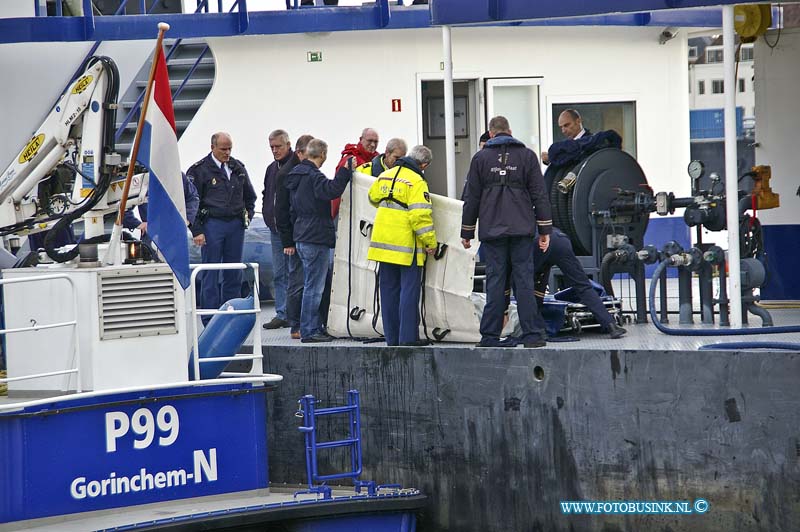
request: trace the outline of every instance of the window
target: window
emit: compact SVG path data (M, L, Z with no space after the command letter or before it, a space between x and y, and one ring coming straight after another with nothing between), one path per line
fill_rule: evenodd
M706 49L706 63L719 63L723 62L723 49Z
M593 133L606 130L614 130L623 138L622 149L635 157L637 153L636 124L636 101L622 101L618 102L599 102L583 103L577 102L552 105L552 137L555 142L565 139L558 125L558 118L561 112L567 109L575 109L580 113L583 127Z
M688 55L689 59L696 59L698 56L698 47L696 46L690 46L688 51Z
M706 81L702 80L698 82L698 94L701 95L705 94L705 82Z
M754 49L751 45L746 47L742 47L740 51L740 61L752 61L754 58Z
M715 94L720 94L724 93L724 81L722 80L712 80L712 93Z
M738 81L738 92L742 93L745 92L745 79L741 78L739 78Z

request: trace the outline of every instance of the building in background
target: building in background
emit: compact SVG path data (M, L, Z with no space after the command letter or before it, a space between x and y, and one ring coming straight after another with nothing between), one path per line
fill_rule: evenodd
M704 161L709 172L715 172L724 177L724 116L723 111L725 95L723 61L724 57L722 35L692 37L688 41L688 55L691 158ZM736 101L736 126L738 142L738 173L742 174L755 164L754 138L756 121L755 111L754 64L754 44L737 42L737 65L735 95Z

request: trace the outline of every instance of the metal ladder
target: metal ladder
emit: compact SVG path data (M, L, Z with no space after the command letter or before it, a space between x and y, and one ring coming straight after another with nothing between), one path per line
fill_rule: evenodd
M360 406L359 392L355 390L349 390L347 396L347 406L316 408L317 401L313 395L305 395L299 400L300 408L296 415L303 418L303 425L297 428L304 434L305 440L306 467L309 489L296 492L295 496L302 494L313 494L322 495L324 499L332 499L331 488L324 483L330 480L348 478L353 480L356 493L360 494L362 489L366 489L368 495L376 495L378 490L386 488L399 489L400 485L376 485L376 481L363 481L359 480L362 470L362 452ZM318 464L318 450L331 448L350 447L350 468L346 471L324 475L320 474ZM337 414L347 415L348 424L348 438L323 442L319 442L317 436L317 418ZM317 485L318 481L323 484Z

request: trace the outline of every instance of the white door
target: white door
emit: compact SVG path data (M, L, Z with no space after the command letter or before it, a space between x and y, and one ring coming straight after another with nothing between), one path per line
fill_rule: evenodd
M486 78L486 96L487 124L492 117L500 115L505 116L509 121L513 136L524 143L539 156L542 142L541 134L542 130L540 106L540 85L543 78Z

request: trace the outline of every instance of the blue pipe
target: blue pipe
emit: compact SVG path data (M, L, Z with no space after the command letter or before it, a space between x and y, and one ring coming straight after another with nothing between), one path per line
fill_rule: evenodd
M717 336L740 335L768 334L783 333L793 333L800 332L800 325L788 326L776 326L756 328L724 329L692 329L670 328L663 325L657 315L655 308L655 292L661 273L669 266L666 260L659 263L652 276L649 291L649 307L651 319L656 328L664 334L682 336Z
M756 349L787 350L790 351L800 351L800 343L772 342L724 342L722 343L707 344L699 347L699 350L733 350Z

